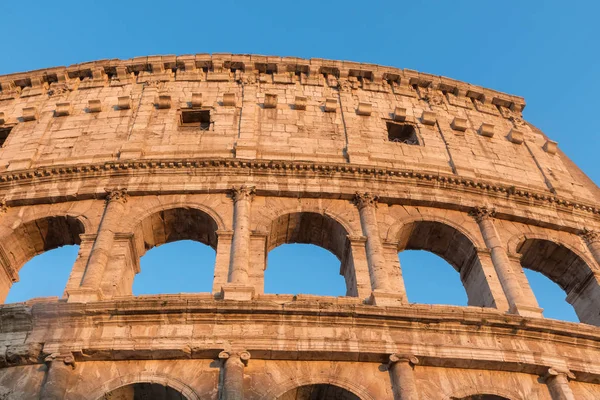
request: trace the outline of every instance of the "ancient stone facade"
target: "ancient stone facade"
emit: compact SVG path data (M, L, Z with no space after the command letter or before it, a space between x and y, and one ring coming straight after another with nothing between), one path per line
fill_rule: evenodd
M320 399L404 400L451 399L600 399L600 190L551 141L522 118L524 99L445 78L396 68L328 60L218 54L109 60L0 77L0 266L0 290L3 300L23 265L36 254L64 245L81 245L62 299L44 298L0 307L0 399ZM149 248L181 239L197 240L217 250L212 293L132 297L132 280L140 270L139 260ZM299 242L321 246L339 257L348 295L340 298L300 295L264 295L263 284L268 251L282 244ZM468 295L469 307L408 304L397 253L405 249L423 249L440 255L458 271ZM544 319L522 269L538 270L562 287L582 322L578 324Z

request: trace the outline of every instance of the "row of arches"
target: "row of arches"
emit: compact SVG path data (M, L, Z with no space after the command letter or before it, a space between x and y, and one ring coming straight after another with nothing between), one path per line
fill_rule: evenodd
M394 263L395 272L400 276L400 282L412 279L408 261L399 262L397 255L409 254L414 251L423 251L436 255L435 262L419 253L414 264L439 264L441 259L454 270L464 288L468 305L496 307L497 295L485 276L490 268L489 255L476 244L477 240L459 226L446 221L421 219L405 222L386 233L388 240L385 247L388 262ZM213 252L194 249L189 252L176 250L158 263L171 274L175 267L182 263L183 258L198 253L205 265L212 264L213 286L207 292L218 292L218 269L228 268L219 264L219 247L228 240L222 228L224 224L219 218L202 208L181 205L149 213L136 224L131 235L126 237L129 249L116 250L112 257L129 264L133 273L128 276L115 275L114 280L105 284L120 287L121 294L130 293L135 286L134 276L142 259L142 270L146 270L143 261L147 252L158 252L160 246L175 242L183 242L187 246L192 242L203 244ZM311 255L311 251L298 251L295 256L291 245L310 245L327 250L331 255L326 264L338 269L344 280L345 295L358 297L361 284L356 264L356 243L347 222L328 213L298 211L286 213L273 218L264 232L254 232L256 251L252 252L252 263L261 264L253 278L261 285L269 280L272 262L291 265L299 253ZM20 224L2 245L10 250L9 254L0 255L0 260L5 270L15 272L14 266L22 265L35 256L63 246L81 245L73 264L81 263L85 257L82 240L86 238L88 250L94 244L85 236L90 234L81 218L67 215L40 218ZM548 238L537 238L530 235L517 242L515 246L521 268L541 274L567 294L580 291L593 274L595 267L573 247ZM575 308L580 318L590 311L588 305L579 303L580 298L566 298ZM43 261L47 267L73 258L75 252L71 250L63 261L48 259ZM439 274L419 268L424 278L433 281ZM518 279L533 281L538 281L539 275L529 274ZM26 269L19 273L24 286L28 280ZM308 259L303 262L314 267L317 261ZM77 271L70 272L71 280L77 281ZM195 286L178 291L196 291ZM288 281L290 272L299 268L285 270ZM273 290L268 285L259 292ZM86 267L80 265L79 271L82 275ZM34 273L33 280L40 281L39 276ZM7 300L15 301L12 293ZM330 277L325 287L331 287ZM318 283L316 276L311 282ZM389 243L390 236L396 239ZM315 275L314 269L309 276Z
M108 400L112 399L127 400L141 400L145 399L162 400L196 400L192 396L188 397L179 390L166 384L145 382L140 382L122 386L107 393L97 400ZM281 395L277 397L277 400L362 400L359 396L350 390L330 383L319 383L299 386L287 391ZM505 397L494 394L479 393L462 397L451 397L450 400L511 400Z

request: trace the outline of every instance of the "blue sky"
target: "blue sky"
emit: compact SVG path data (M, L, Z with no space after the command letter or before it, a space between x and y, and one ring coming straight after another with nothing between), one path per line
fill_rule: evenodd
M5 2L2 7L3 20L0 31L4 39L0 53L0 74L106 58L128 58L142 55L226 52L340 59L389 65L442 75L526 97L525 118L539 127L563 149L596 183L600 182L600 169L596 162L600 138L595 118L600 108L600 54L598 50L600 1L464 1L414 1L392 1L250 2L158 1L108 3L95 1L29 2ZM402 261L410 299L419 302L424 291L411 282L434 276L442 283L435 288L431 279L426 282L439 296L445 293L459 304L465 292L454 294L445 289L455 273L447 264L439 266L439 273L432 274L439 262L432 256L404 254ZM292 265L282 267L284 278L270 278L279 267L274 267L280 251L283 264L288 264L296 247L276 249L271 255L267 278L297 282L288 271L295 271ZM48 260L42 260L40 270L59 280L60 264L70 268L69 249L65 248ZM574 318L561 309L554 315L556 298L564 304L564 294L551 292L540 278L538 298L548 297L547 315L559 318ZM314 249L303 252L312 268L319 262L326 264L321 269L336 271L330 256ZM185 242L157 248L144 257L160 258L155 253L181 250L177 246L192 246ZM538 274L528 274L536 290ZM142 285L151 288L162 280L158 279ZM22 286L26 280L28 265L22 272ZM57 294L63 289L65 277L60 284ZM441 275L442 271L451 273L447 279ZM31 296L33 289L22 289Z

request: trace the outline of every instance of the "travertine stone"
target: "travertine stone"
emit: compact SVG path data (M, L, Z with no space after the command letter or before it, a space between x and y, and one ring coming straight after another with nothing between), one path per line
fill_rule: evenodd
M63 295L0 306L0 399L62 398L68 400L117 398L236 399L469 399L492 395L513 400L600 399L600 272L600 190L535 127L522 119L523 98L422 72L345 61L228 54L194 54L181 56L149 56L126 60L107 60L0 76L0 300L4 300L15 281L31 284L20 270L34 256L61 246L80 245ZM139 261L150 249L179 240L195 240L215 250L212 290L206 292L133 296L135 275L146 273ZM346 290L345 296L319 296L302 293L267 293L271 250L288 243L316 244L335 255ZM427 250L446 260L464 285L469 307L409 303L398 254L405 250ZM540 271L562 289L582 324L544 319L523 269ZM170 268L177 258L162 266L167 280L177 280ZM252 352L251 363L244 356L246 348Z
M495 128L494 125L486 123L482 123L479 129L479 130L480 135L487 137L493 137Z
M466 131L467 127L467 120L463 118L455 117L452 122L451 126L453 130L462 132Z
M423 111L421 117L421 122L425 125L434 125L437 121L436 113L428 111Z
M524 140L524 136L522 131L517 130L513 128L514 129L511 129L508 135L508 139L513 143L518 144L522 144Z
M555 154L556 154L558 146L557 142L551 140L547 140L544 145L543 148L546 153L554 155Z
M393 116L395 121L404 121L406 118L407 112L406 108L400 107L395 107Z

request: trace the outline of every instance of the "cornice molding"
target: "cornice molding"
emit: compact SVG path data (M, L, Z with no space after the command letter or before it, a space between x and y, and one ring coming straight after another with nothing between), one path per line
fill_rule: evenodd
M572 213L574 210L595 215L600 215L600 206L585 202L561 197L548 192L540 192L515 186L452 175L394 168L352 164L292 161L221 159L198 159L119 161L72 165L52 166L0 173L0 191L9 189L16 184L31 184L48 181L71 180L77 178L112 176L121 173L130 175L137 172L143 173L151 171L155 174L163 171L171 173L178 170L216 170L227 169L248 175L248 170L258 174L292 175L301 174L310 174L330 178L335 174L370 181L378 178L387 179L397 179L399 183L414 183L418 186L429 184L439 189L452 190L467 190L493 197L509 198L533 206L554 206L557 210ZM385 199L380 198L379 202L386 203ZM8 199L9 203L19 199Z

